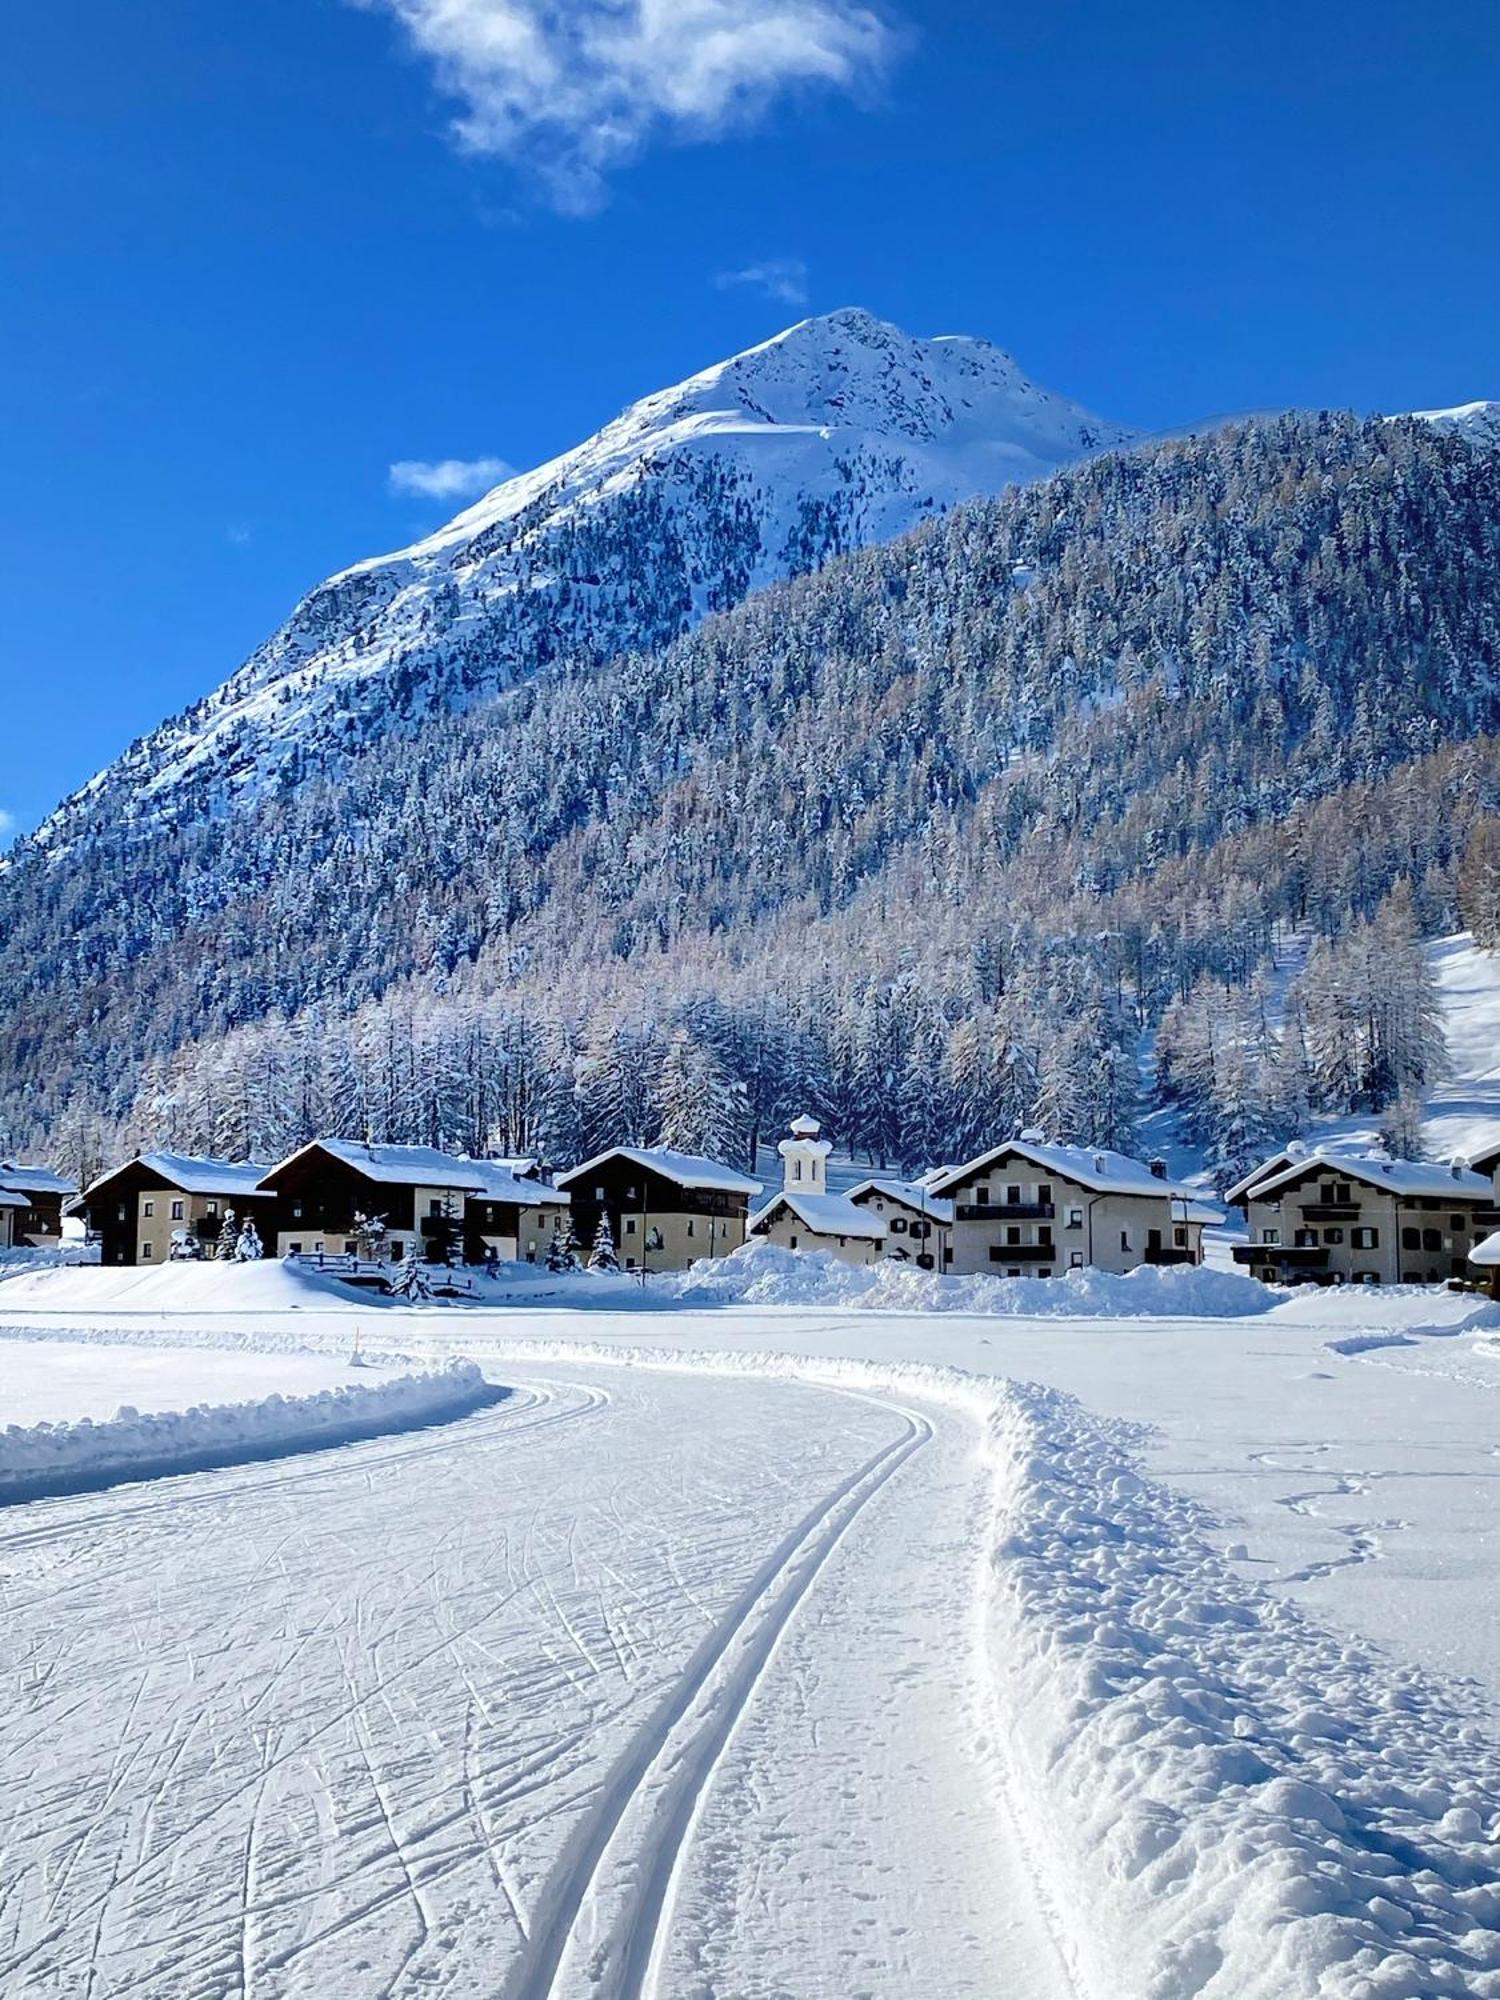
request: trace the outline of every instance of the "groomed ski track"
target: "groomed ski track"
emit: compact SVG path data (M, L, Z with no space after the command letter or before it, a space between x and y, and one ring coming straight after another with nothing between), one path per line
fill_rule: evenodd
M0 1993L106 2000L471 1995L490 2000L938 2000L1072 1995L995 1756L979 1599L991 1494L971 1422L922 1398L692 1368L635 1369L592 1359L488 1365L518 1391L507 1403L442 1430L0 1513L0 1655L10 1719L0 1741Z

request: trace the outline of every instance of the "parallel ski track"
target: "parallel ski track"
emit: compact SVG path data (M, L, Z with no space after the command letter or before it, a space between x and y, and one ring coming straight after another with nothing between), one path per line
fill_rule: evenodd
M573 1989L566 1965L570 1948L590 1954L590 1991L600 2000L653 2000L680 1869L702 1801L739 1720L754 1697L779 1640L816 1579L868 1503L933 1436L929 1420L910 1410L889 1406L905 1423L904 1433L833 1489L790 1531L697 1651L667 1699L605 1778L598 1806L550 1881L524 1954L500 1988L500 2000L560 2000ZM596 1940L583 1935L589 1917L609 1894L606 1878L619 1863L624 1911ZM635 1830L626 1822L643 1817L645 1826Z

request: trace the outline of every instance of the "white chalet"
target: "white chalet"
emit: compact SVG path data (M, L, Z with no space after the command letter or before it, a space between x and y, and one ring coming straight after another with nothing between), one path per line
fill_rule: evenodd
M1169 1181L1161 1162L1146 1163L1111 1150L1047 1143L1024 1136L996 1147L927 1183L933 1196L953 1203L953 1220L943 1246L942 1268L955 1274L1048 1277L1069 1269L1093 1267L1121 1274L1143 1264L1200 1264L1204 1221L1213 1216L1190 1186Z

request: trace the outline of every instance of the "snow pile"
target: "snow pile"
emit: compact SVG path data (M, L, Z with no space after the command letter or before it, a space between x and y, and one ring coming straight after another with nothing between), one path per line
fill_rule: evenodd
M942 1312L1034 1318L1237 1317L1265 1312L1279 1303L1281 1295L1250 1277L1205 1266L1142 1266L1123 1277L1094 1269L1068 1271L1053 1279L949 1276L921 1270L915 1264L886 1261L858 1267L845 1264L829 1252L794 1251L758 1239L723 1259L697 1261L687 1272L654 1278L652 1288L694 1305L841 1306L880 1311Z
M1297 1609L1236 1576L1202 1538L1207 1521L1192 1501L1139 1477L1127 1428L1097 1424L1055 1390L1011 1388L995 1409L1001 1511L993 1581L995 1652L1017 1712L1010 1751L1027 1792L1056 1814L1053 1847L1066 1872L1058 1891L1087 1912L1100 1990L1277 2000L1313 1995L1388 2000L1500 1996L1500 1755L1483 1737L1479 1702L1316 1627Z
M110 1421L9 1426L0 1436L0 1504L93 1489L129 1478L160 1476L325 1447L451 1419L495 1401L500 1395L473 1361L454 1360L444 1366L373 1383L342 1386L295 1398L275 1393L258 1400L144 1414L124 1405Z

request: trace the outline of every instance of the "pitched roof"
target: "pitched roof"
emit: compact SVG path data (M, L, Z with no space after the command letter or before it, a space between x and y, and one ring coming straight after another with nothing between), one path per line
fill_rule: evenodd
M524 1177L515 1170L518 1166L529 1163L485 1160L460 1163L480 1176L481 1184L477 1191L484 1199L526 1206L559 1205L570 1205L571 1195L541 1180Z
M1015 1154L1047 1172L1098 1192L1195 1199L1198 1191L1187 1184L1156 1176L1145 1162L1109 1150L1014 1139L995 1147L930 1183L935 1193L947 1192L1009 1154Z
M898 1179L874 1176L860 1182L846 1191L848 1199L857 1203L862 1195L879 1192L942 1225L953 1221L953 1204L934 1195L923 1181L902 1181Z
M557 1177L559 1187L566 1187L608 1160L623 1159L674 1182L684 1188L755 1195L761 1192L762 1184L746 1175L713 1160L664 1148L648 1149L621 1146L608 1149Z
M1296 1160L1256 1189L1261 1196L1269 1194L1308 1174L1336 1174L1407 1197L1457 1198L1490 1201L1495 1193L1490 1179L1461 1167L1341 1152L1319 1148Z
M31 1206L26 1196L0 1187L0 1207L24 1209Z
M237 1198L269 1198L269 1192L259 1186L268 1170L259 1164L181 1155L163 1151L141 1153L120 1167L98 1177L85 1192L85 1198L114 1180L129 1168L140 1167L157 1176L162 1184L189 1194L233 1196Z
M1246 1199L1253 1189L1279 1172L1294 1159L1305 1155L1293 1142L1261 1162L1226 1191L1224 1200L1233 1206Z
M0 1161L0 1188L24 1192L49 1193L71 1196L78 1192L77 1183L48 1169Z
M343 1139L319 1139L300 1149L269 1171L274 1174L308 1151L320 1150L370 1181L381 1185L430 1186L480 1192L485 1189L484 1163L464 1160L427 1146L370 1143Z
M769 1221L778 1207L785 1204L809 1230L817 1235L854 1237L874 1241L883 1240L887 1233L886 1225L877 1217L854 1203L848 1196L836 1194L813 1194L781 1190L749 1218L749 1227L753 1232Z

